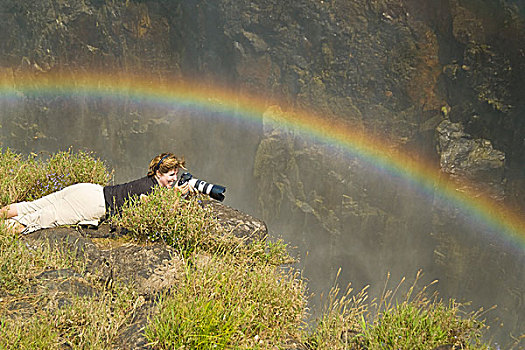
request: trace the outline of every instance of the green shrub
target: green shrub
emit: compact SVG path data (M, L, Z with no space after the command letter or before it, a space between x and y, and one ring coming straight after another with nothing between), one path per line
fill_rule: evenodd
M209 209L202 206L198 197L187 199L182 198L179 192L158 186L154 188L152 193L142 200L136 196L125 202L119 215L112 217L112 223L126 229L131 237L143 241L162 241L176 249L181 255L188 257L199 248L206 249L213 244L213 236L218 234L218 222L213 218Z
M0 206L16 202L33 200L76 183L88 182L104 185L108 183L111 176L103 162L90 154L82 151L74 153L70 150L54 154L46 161L33 154L26 157L15 153L8 149L0 149Z
M377 347L397 349L431 349L444 344L452 344L461 349L488 349L480 343L481 334L480 329L484 325L471 317L461 318L459 314L461 306L451 300L447 308L441 301L429 299L419 299L403 302L383 311L376 322L368 326L363 325L362 329L364 336L360 343L367 348Z
M43 171L37 173L36 181L29 192L27 196L29 200L37 199L51 193L62 189L73 184L80 183L93 183L103 185L107 185L110 179L110 174L102 161L94 158L91 154L83 152L74 153L69 151L65 152L59 152L51 156L47 161L43 162Z
M202 204L203 197L199 195L190 197L186 199L181 197L180 193L163 187L156 187L146 199L141 200L135 197L125 203L120 214L111 218L112 224L125 228L131 237L143 241L157 242L162 241L176 249L183 257L187 258L196 252L203 251L216 255L234 255L241 259L273 264L278 265L292 261L286 250L286 245L280 240L270 242L265 239L248 242L244 239L224 231L210 208Z
M254 266L245 264L238 264L233 261L213 258L208 261L197 261L194 268L187 268L185 276L177 285L175 290L159 302L159 314L152 319L146 330L146 336L159 349L252 349L256 348L267 349L280 345L287 337L298 337L303 325L305 309L304 287L302 281L294 274L269 265Z

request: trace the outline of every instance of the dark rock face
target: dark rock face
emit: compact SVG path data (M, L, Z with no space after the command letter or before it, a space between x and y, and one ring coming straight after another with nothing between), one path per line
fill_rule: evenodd
M240 91L253 90L268 97L281 96L292 105L314 111L330 119L344 120L353 126L381 135L396 147L420 147L426 156L433 156L434 144L432 132L443 118L443 110L452 122L459 122L473 138L486 139L506 155L507 192L518 192L523 178L523 142L524 124L519 116L525 107L519 92L525 69L520 49L523 45L523 25L517 6L503 1L484 1L482 5L467 1L425 1L395 0L339 2L225 1L213 2L130 1L122 4L98 1L75 4L60 0L51 0L38 3L2 0L1 29L5 36L0 52L0 73L16 87L17 72L30 70L36 74L63 71L81 75L83 71L146 72L162 81L195 75L213 76L236 84ZM165 118L153 117L137 108L105 110L83 117L83 133L71 118L59 121L52 116L65 114L63 110L88 109L96 111L99 107L87 102L28 100L25 110L11 110L15 116L3 121L2 143L20 149L54 149L60 146L59 129L71 137L75 144L94 145L95 151L105 154L100 145L111 143L119 150L121 168L130 163L125 151L127 139L155 134L169 123ZM522 195L518 193L505 199L521 204ZM91 133L89 125L98 125L96 132Z

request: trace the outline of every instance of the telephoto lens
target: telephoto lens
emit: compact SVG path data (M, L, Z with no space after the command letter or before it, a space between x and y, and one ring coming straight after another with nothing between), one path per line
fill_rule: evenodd
M223 186L208 183L208 182L194 178L191 173L186 172L181 175L181 177L178 182L179 186L187 182L196 190L200 192L208 195L212 198L222 202L225 198L224 193L226 192L226 188Z

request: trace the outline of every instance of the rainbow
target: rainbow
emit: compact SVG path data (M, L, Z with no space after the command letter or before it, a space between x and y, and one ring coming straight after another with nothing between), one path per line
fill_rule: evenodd
M204 84L190 83L175 78L162 82L142 76L130 76L126 73L100 74L92 73L81 75L55 74L27 74L17 73L15 77L12 73L0 75L0 98L4 100L17 99L26 95L48 96L88 96L115 99L128 99L146 103L202 109L221 113L230 117L261 122L263 114L270 105L279 105L285 110L293 110L281 101L268 101L257 96L237 92L220 85L208 82ZM279 125L308 135L323 143L341 148L393 176L408 180L427 193L437 192L439 196L457 207L467 216L473 220L485 223L499 236L518 250L521 255L525 253L525 215L491 199L467 190L458 191L458 184L439 177L434 166L406 153L398 152L387 142L364 132L359 128L354 128L343 121L328 120L307 111L294 110L290 113L283 113L278 120Z

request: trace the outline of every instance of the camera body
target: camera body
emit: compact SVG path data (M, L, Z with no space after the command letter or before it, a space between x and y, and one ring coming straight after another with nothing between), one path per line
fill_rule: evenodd
M209 183L199 179L193 178L192 174L188 172L184 172L181 176L178 182L179 186L187 182L196 190L200 192L208 195L212 198L222 202L225 198L224 193L226 192L226 188L222 186Z

